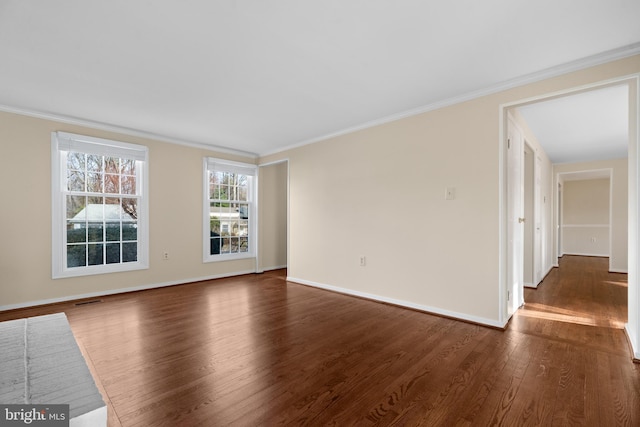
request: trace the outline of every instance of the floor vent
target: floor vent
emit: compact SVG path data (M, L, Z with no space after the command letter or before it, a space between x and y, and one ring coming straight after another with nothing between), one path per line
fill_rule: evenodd
M100 299L95 299L97 300L91 300L75 303L75 306L79 306L91 304L101 303L104 302Z

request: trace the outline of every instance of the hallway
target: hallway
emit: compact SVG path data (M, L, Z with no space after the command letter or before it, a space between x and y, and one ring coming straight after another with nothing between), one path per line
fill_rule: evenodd
M627 274L608 273L608 258L588 257L565 255L560 261L560 267L552 270L537 289L525 288L525 304L516 314L508 327L519 332L556 340L562 340L575 345L586 346L595 350L610 352L622 356L631 357L623 329L627 318Z

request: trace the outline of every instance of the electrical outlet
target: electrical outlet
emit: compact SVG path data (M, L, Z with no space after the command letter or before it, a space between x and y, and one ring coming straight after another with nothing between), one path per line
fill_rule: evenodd
M596 237L591 237L590 241L592 242L590 243L596 243Z
M366 257L363 255L361 255L360 258L360 266L364 267L365 265L366 267Z
M163 252L163 260L168 260L169 258L169 253L167 252Z

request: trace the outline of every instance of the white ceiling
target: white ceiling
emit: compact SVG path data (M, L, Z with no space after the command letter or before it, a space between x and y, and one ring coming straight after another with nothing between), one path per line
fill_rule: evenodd
M312 2L293 0L183 0L121 0L99 1L75 0L0 0L0 104L2 109L83 121L183 143L221 147L257 154L264 154L502 88L506 85L542 77L595 62L640 52L640 0L460 0L456 1L388 0L327 0Z
M527 105L518 108L521 114L553 163L567 163L620 158L627 157L628 146L629 98L628 85L618 85Z

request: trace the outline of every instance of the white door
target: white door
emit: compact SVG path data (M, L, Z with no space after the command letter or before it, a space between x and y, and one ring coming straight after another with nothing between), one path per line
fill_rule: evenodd
M524 303L523 294L523 274L524 256L523 251L524 231L523 222L524 202L523 193L524 177L523 152L524 148L522 134L513 121L508 119L507 142L507 234L508 238L507 257L507 287L508 293L507 298L508 318Z
M542 232L543 228L543 206L546 202L546 199L542 200L541 187L541 166L542 162L541 158L536 155L535 159L534 176L534 215L532 219L534 223L534 248L533 252L534 274L534 285L538 285L542 280L542 262L546 255L543 250L544 249Z

